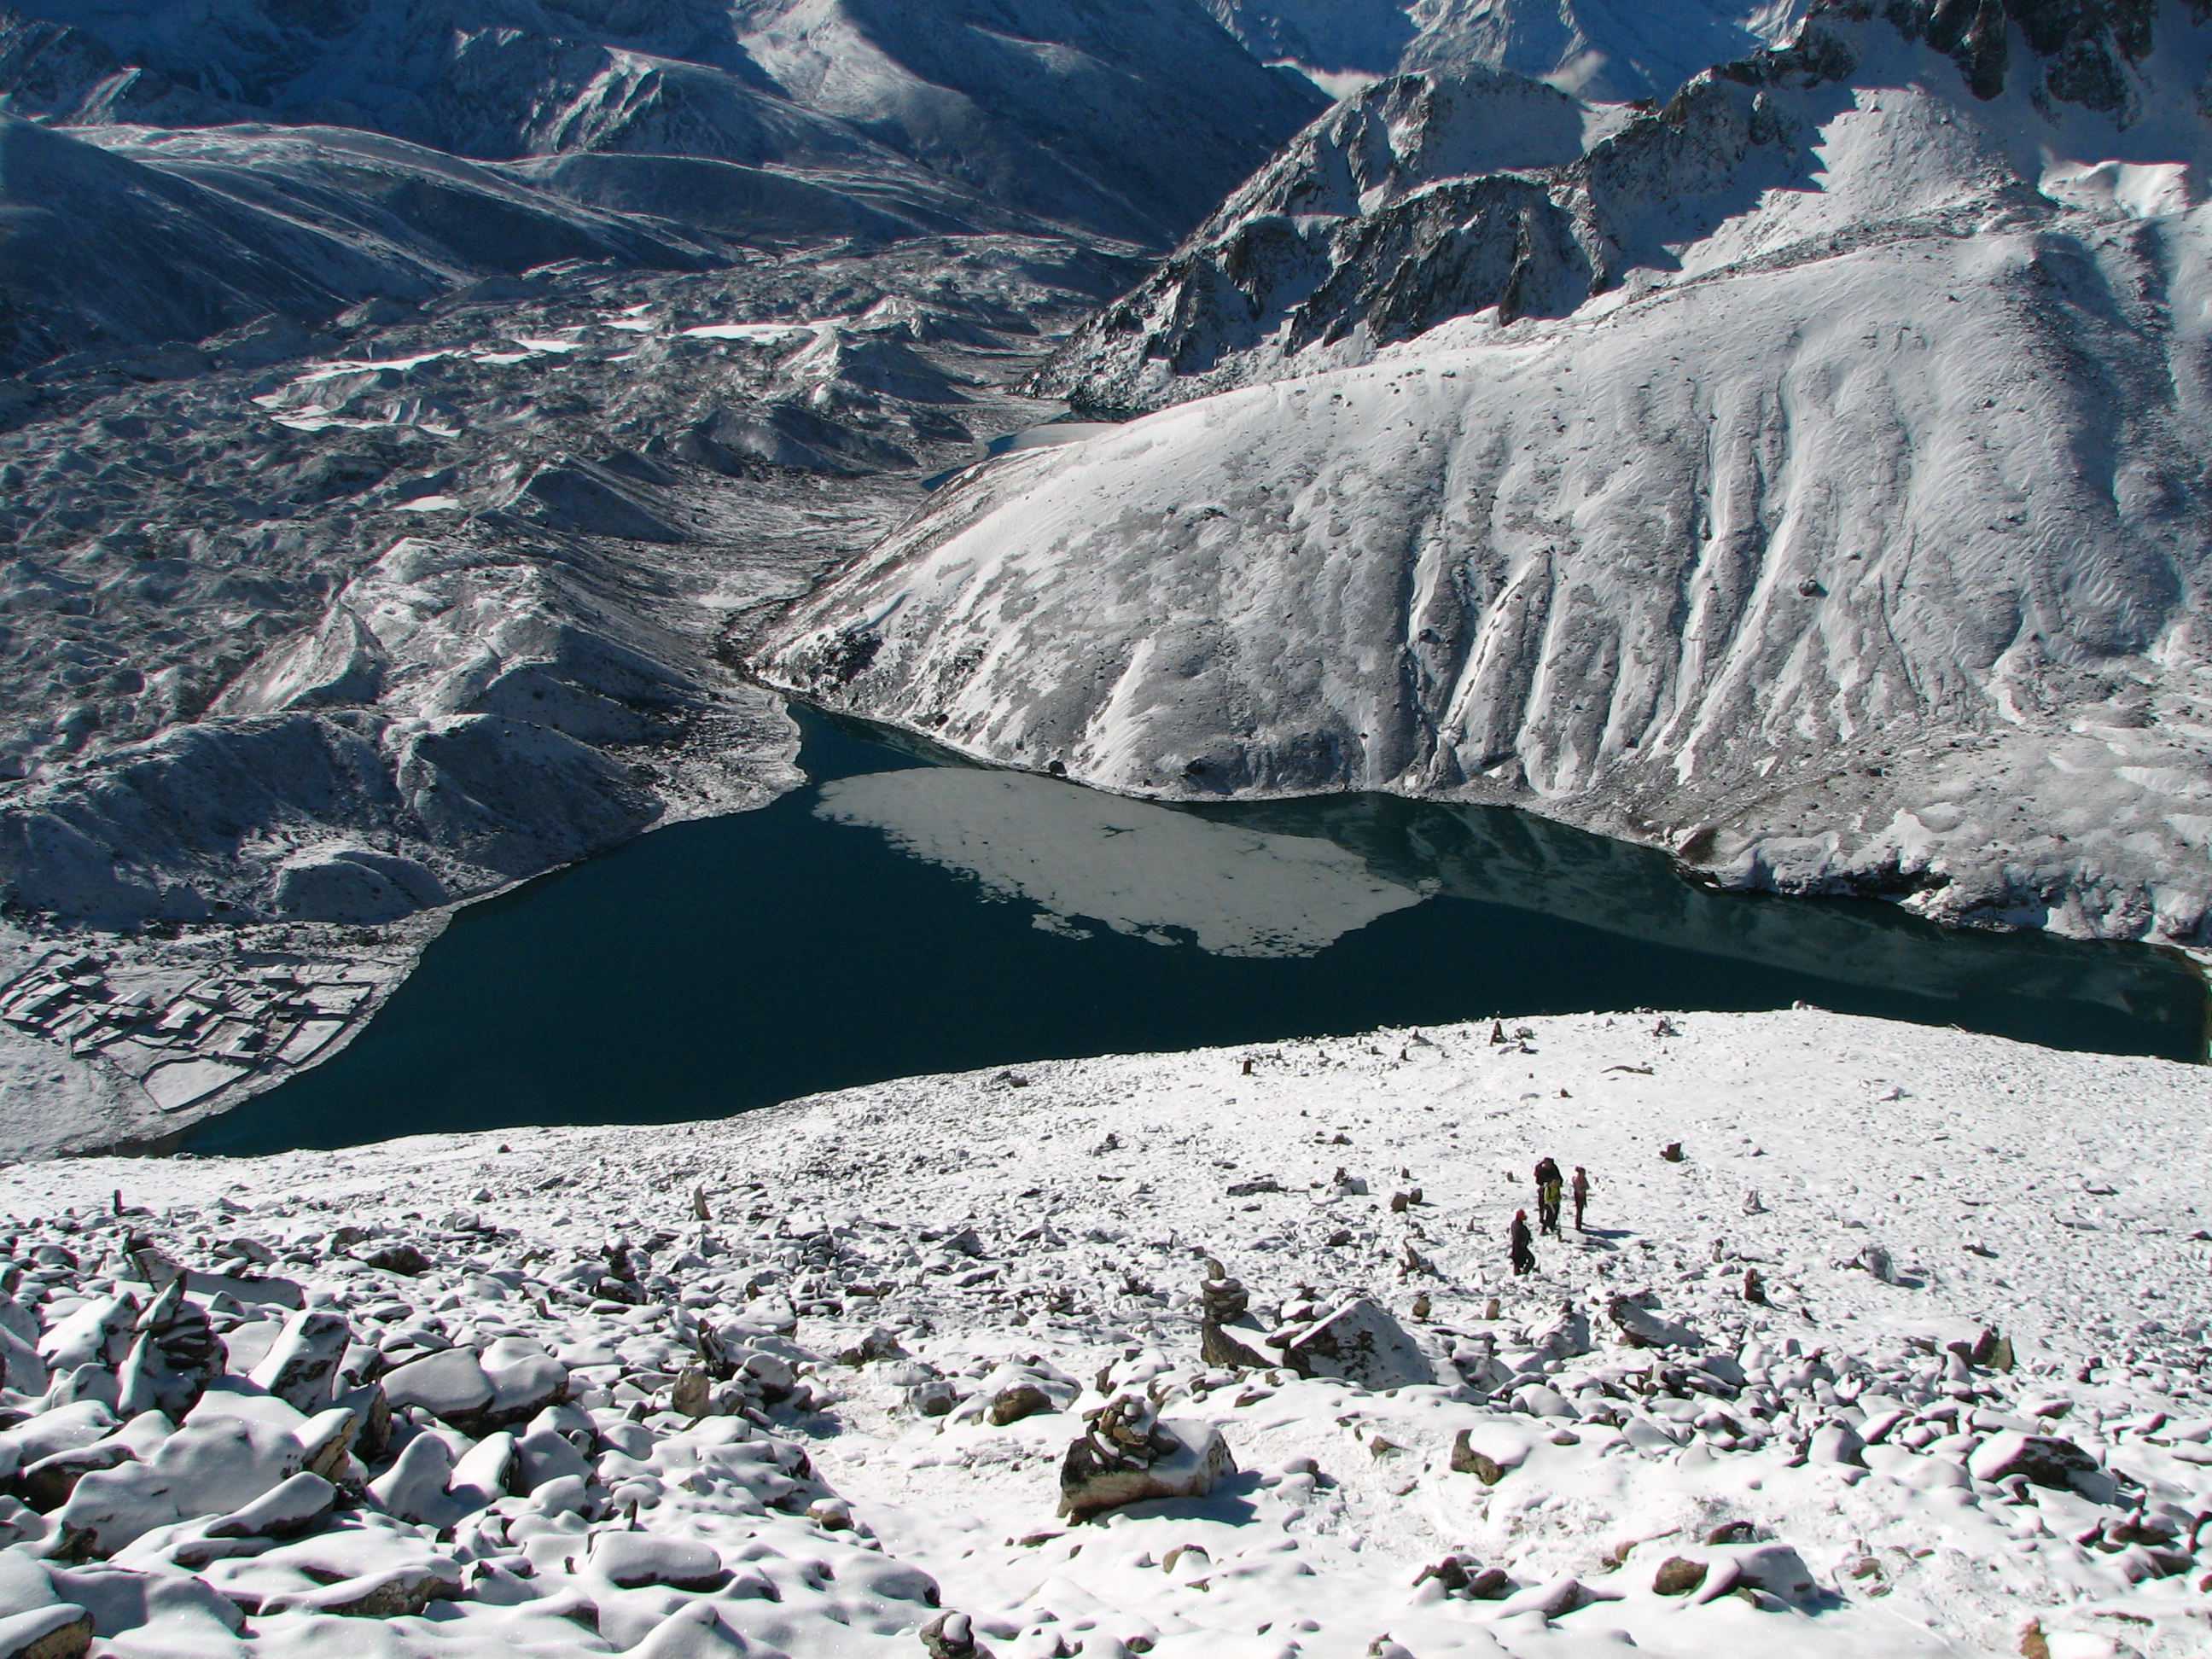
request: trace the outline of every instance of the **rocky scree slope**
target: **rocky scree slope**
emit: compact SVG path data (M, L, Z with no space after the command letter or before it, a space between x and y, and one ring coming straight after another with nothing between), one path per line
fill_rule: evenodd
M991 759L1170 799L1363 788L1508 802L1667 848L1730 885L1892 895L1937 918L2201 943L2209 896L2204 598L2203 212L2208 22L2180 9L1820 9L1790 46L1699 76L1660 112L1613 111L1495 75L1389 82L1326 117L1148 282L1073 341L1038 385L1106 409L1181 404L1084 443L981 466L763 639L756 659L770 680Z
M0 1639L103 1659L466 1652L947 1659L948 1635L1026 1659L1080 1645L1193 1659L1223 1650L1549 1659L1636 1650L1677 1659L2017 1655L2179 1659L2201 1647L2212 1501L2200 1182L2205 1135L2195 1071L1806 1012L1468 1026L899 1081L710 1124L437 1137L258 1160L52 1160L0 1173L10 1229L0 1255ZM1210 1486L1067 1519L1107 1410L1218 1451ZM1502 1235L1540 1153L1592 1169L1591 1231L1540 1240L1534 1274L1509 1275ZM1117 1474L1130 1487L1177 1474L1166 1457Z

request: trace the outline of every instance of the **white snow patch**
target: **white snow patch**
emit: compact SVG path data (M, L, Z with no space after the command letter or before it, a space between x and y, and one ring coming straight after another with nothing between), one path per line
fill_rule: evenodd
M1270 834L1216 823L1143 801L1107 795L1033 775L949 768L889 771L825 784L816 813L833 822L878 828L902 851L972 876L991 894L1030 900L1062 921L1094 920L1120 933L1166 939L1166 930L1186 932L1206 951L1230 957L1305 957L1383 915L1420 902L1422 895L1373 875L1359 858L1326 840Z

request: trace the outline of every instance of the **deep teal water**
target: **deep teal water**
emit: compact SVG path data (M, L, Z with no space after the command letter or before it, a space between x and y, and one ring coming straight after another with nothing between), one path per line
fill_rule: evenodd
M933 764L870 733L808 714L801 760L813 783L757 812L677 826L463 912L366 1032L330 1063L189 1133L185 1150L242 1153L539 1123L678 1121L727 1115L811 1092L903 1075L1102 1053L1174 1049L1497 1016L1652 1007L1748 1011L1809 1002L1839 1011L1983 1030L2069 1048L2203 1059L2208 1001L2203 978L2182 958L2148 949L1944 930L1881 903L1718 894L1684 882L1663 857L1500 809L1443 806L1378 796L1184 809L1128 806L1060 785L995 774L1026 813L981 823L1024 881L1079 888L1123 833L1144 837L1123 922L1062 913L893 843L927 842L927 826L830 821L816 811L823 784ZM1308 904L1299 849L1320 848L1326 866L1315 892L1386 890L1395 907L1298 956L1222 955L1142 890L1154 848L1164 873L1194 829L1175 817L1249 833L1200 836L1210 887L1262 915ZM1135 824L1067 829L1097 805ZM892 799L929 780L893 779L867 787Z

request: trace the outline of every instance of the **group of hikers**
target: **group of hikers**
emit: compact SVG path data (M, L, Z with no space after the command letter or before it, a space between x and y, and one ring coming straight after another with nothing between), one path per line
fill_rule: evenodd
M1559 1237L1562 1195L1571 1193L1574 1208L1574 1223L1578 1232L1584 1231L1584 1217L1591 1184L1584 1167L1576 1165L1571 1188L1563 1178L1559 1165L1547 1155L1536 1166L1534 1175L1540 1231ZM1535 1272L1536 1263L1526 1209L1517 1211L1511 1224L1510 1238L1512 1272L1518 1277Z

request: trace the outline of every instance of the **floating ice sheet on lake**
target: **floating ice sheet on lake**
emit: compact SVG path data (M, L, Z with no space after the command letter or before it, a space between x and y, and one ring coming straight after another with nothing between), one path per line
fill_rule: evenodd
M1325 840L1258 832L1215 823L1142 801L1103 794L1033 775L954 769L899 770L825 784L817 813L830 821L878 829L902 852L972 875L991 893L1028 899L1056 918L1095 920L1119 932L1165 940L1162 929L1186 930L1207 952L1231 957L1305 957L1384 915L1420 902L1421 894L1374 875L1361 858Z

